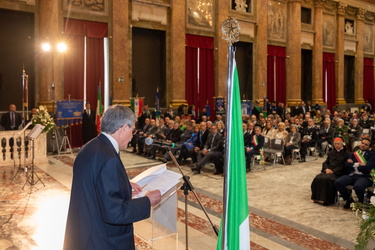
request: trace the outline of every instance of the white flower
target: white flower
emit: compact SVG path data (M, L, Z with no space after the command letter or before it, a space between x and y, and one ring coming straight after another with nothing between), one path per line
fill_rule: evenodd
M371 204L375 206L375 196L371 196L370 201Z

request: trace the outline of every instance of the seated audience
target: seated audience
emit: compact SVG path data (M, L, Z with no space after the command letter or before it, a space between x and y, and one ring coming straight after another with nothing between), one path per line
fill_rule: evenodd
M265 137L269 137L267 138L272 139L274 135L275 130L272 126L272 123L269 121L267 121L265 127L263 129L261 134Z
M371 177L370 172L375 166L375 153L370 150L371 140L367 138L363 138L360 145L358 150L351 153L349 158L346 163L350 173L342 176L336 180L334 184L336 188L340 193L343 198L346 202L343 208L350 208L350 204L354 202L346 187L351 184L358 198L359 202L363 203L364 199L364 191L367 187L371 186L373 182Z
M301 135L300 134L297 130L297 127L294 123L290 128L291 131L290 132L287 136L285 140L284 151L284 156L285 164L291 164L292 158L292 150L300 147L299 144L301 139Z
M323 205L326 206L330 205L334 203L336 194L336 190L334 184L335 180L339 177L346 173L347 173L345 165L350 153L345 150L343 146L343 140L340 138L334 138L334 150L328 153L327 158L323 163L321 173L316 176L313 181L311 185L311 189L312 193L311 198L315 202L319 201L323 201Z
M216 171L215 174L222 174L223 172L223 165L221 159L222 161L223 153L223 145L224 139L222 135L218 132L216 126L212 124L210 133L208 136L206 143L203 148L198 154L198 161L192 169L195 175L196 174L200 174L201 170L205 165L205 164L210 162L212 161L214 162Z
M317 141L317 149L319 153L319 156L322 157L324 156L326 149L329 144L332 144L334 136L334 128L331 127L331 123L330 119L325 119L322 126L320 128Z
M287 138L288 133L285 128L285 124L283 122L279 122L277 126L277 130L274 132L273 139L282 139L285 143L286 136Z
M301 157L301 161L304 162L306 161L307 149L310 147L315 147L315 146L317 139L317 133L318 129L314 124L313 120L310 117L307 122L308 123L307 127L304 128L302 134L301 147L300 151Z
M265 136L261 135L261 128L257 126L254 129L255 134L250 137L251 139L252 140L247 140L247 142L245 145L246 166L246 171L249 172L250 170L251 164L251 160L253 155L260 155L261 153L261 149L263 148L264 144L264 137Z

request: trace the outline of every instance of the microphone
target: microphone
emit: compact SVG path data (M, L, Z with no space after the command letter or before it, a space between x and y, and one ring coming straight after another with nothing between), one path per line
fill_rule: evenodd
M145 144L150 146L151 145L163 147L169 147L174 148L175 144L173 143L166 142L162 141L158 141L154 140L150 137L147 137L145 140Z

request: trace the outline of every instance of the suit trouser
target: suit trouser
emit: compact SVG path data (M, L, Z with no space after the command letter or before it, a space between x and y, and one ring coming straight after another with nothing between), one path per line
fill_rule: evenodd
M198 155L198 161L196 165L199 170L201 170L204 166L206 163L213 162L217 171L222 171L222 166L220 166L221 157L223 156L223 152L219 151L211 151L204 155L200 152Z
M316 146L315 145L315 140L314 142L310 141L304 141L306 142L301 142L301 146L300 153L302 158L305 158L307 153L307 148L312 147Z
M251 160L253 155L260 155L260 152L257 150L249 150L251 151L246 152L248 151L245 151L246 161L246 169L250 170L251 164Z
M180 150L181 150L183 144L178 144L180 145L176 145L172 148L170 150L175 157L176 155L176 153ZM164 158L168 161L172 160L170 156L168 151L164 154Z
M366 188L372 185L372 181L367 177L355 174L351 176L347 175L342 176L337 179L336 180L334 184L337 190L339 191L345 201L350 200L350 196L347 189L346 190L346 186L351 185L353 185L353 188L358 198L359 202L363 203L364 197L364 192Z

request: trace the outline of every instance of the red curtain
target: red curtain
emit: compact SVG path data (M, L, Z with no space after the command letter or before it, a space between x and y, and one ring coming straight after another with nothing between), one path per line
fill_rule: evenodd
M332 108L336 103L336 89L335 68L335 54L333 53L323 53L323 85L323 99L324 101L327 105L327 109L332 110Z
M284 47L273 46L269 45L268 47L267 68L267 97L269 101L274 101L286 103L286 48Z
M375 107L374 88L375 81L374 78L374 59L372 58L364 58L364 62L363 81L363 98L369 102L371 104L373 108Z
M66 99L70 93L72 99L79 99L83 100L84 95L83 91L84 81L84 38L86 35L86 56L86 95L87 101L91 103L91 108L95 111L97 103L97 88L100 82L103 87L104 79L104 55L103 38L108 36L108 27L106 23L102 23L69 19L65 19L65 37L68 49L69 52L65 54L64 71L64 98ZM83 144L82 137L82 129L81 125L71 127L69 132L71 145L74 147L79 147Z
M215 88L214 73L214 39L210 37L206 37L193 35L186 35L186 82L185 86L187 103L196 105L197 109L200 110L208 103L211 110L211 120L215 120L214 105Z

